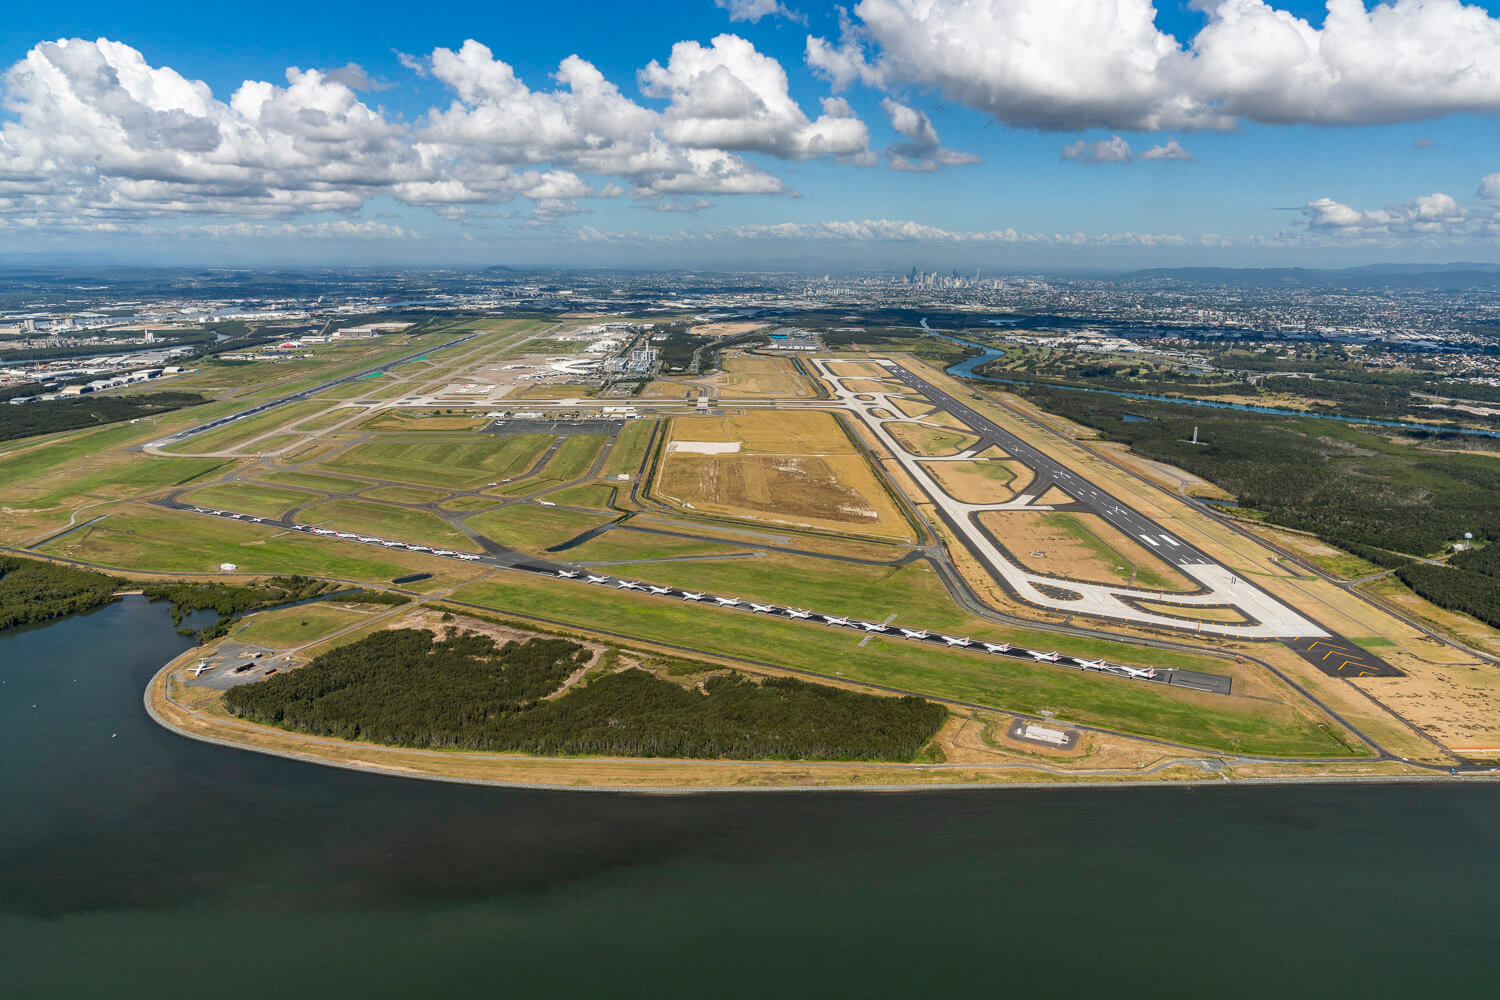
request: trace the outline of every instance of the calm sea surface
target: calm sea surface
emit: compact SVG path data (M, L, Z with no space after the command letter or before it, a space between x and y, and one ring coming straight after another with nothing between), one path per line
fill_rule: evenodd
M1221 997L1494 997L1500 966L1500 797L1496 786L985 792L895 795L797 794L671 797L542 793L435 784L342 772L188 742L159 729L143 713L140 694L154 670L185 647L164 609L133 598L92 614L0 637L0 995L117 997L574 996L980 996Z

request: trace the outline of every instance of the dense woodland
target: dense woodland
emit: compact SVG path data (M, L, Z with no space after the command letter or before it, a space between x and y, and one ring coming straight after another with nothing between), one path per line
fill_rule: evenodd
M209 399L196 393L170 391L128 395L95 395L7 406L0 421L0 440L5 440L119 422L151 416L185 407L207 403Z
M171 601L174 624L182 634L193 634L193 630L184 628L182 623L184 614L210 609L219 615L216 623L196 632L200 644L225 635L239 616L252 611L315 597L336 589L338 585L299 575L270 577L251 584L177 581L148 584L142 591L150 601Z
M609 754L621 756L767 759L911 760L948 716L945 708L916 698L878 697L790 679L753 680L730 672L709 675L700 690L633 668L593 677L554 700L542 700L589 661L589 650L569 640L540 638L498 646L490 637L460 632L440 640L429 630L387 630L322 654L306 667L226 692L225 706L241 717L311 734L413 747L525 752L538 755Z
M107 575L43 561L0 555L0 630L93 609L114 600L114 592L125 582Z
M1443 607L1463 611L1500 628L1500 557L1487 547L1455 555L1454 568L1413 563L1410 557L1439 556L1467 532L1482 540L1500 539L1500 460L1485 455L1437 452L1395 443L1356 428L1312 419L1215 410L1032 386L1014 390L1046 409L1097 429L1109 439L1126 443L1143 456L1176 465L1232 492L1243 506L1262 512L1271 522L1310 532L1376 564L1399 569L1400 578L1417 593ZM1457 447L1461 441L1437 439L1435 443ZM1200 444L1190 444L1194 426L1198 427Z

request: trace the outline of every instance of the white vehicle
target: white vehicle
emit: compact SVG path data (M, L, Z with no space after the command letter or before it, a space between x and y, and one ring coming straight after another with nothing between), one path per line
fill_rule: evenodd
M458 558L465 561L479 561L480 556L472 554L460 554Z
M1074 661L1081 669L1090 670L1105 670L1110 666L1103 659L1095 660L1089 660L1079 659L1075 657Z
M560 578L575 578L579 575L577 571L563 570L557 570L556 575Z
M1010 643L1001 643L997 644L993 643L983 642L982 644L988 653L1003 653L1008 652L1011 648Z
M773 613L775 609L773 605L764 605L751 602L750 607L752 611L758 613Z
M1038 661L1056 662L1061 658L1057 652L1045 652L1033 650L1028 650L1029 654Z
M858 623L859 627L869 632L883 632L887 631L887 626L880 623L874 623L862 621Z
M1157 676L1154 668L1134 668L1120 664L1117 669L1124 671L1128 677L1139 679L1153 679Z
M703 600L705 595L701 593L682 591L681 596L684 600L697 601Z
M848 618L833 616L822 614L821 616L827 624L837 626L850 626L854 623Z
M257 517L251 516L253 517L249 517L249 520L256 523L263 523L263 518Z
M715 597L714 600L719 606L730 607L737 606L742 603L739 599L730 597Z
M592 584L602 584L608 582L609 577L605 576L586 575L586 581Z
M664 586L647 585L646 590L655 595L664 595L669 593L672 588Z
M807 619L811 617L811 612L799 609L795 609L789 608L787 611L788 617L796 619Z
M404 547L403 543L395 541L386 541L379 543L386 547Z
M635 582L621 579L617 581L616 586L620 589L635 590L639 590L643 589L642 585Z
M196 678L200 676L211 668L209 661L205 659L200 661L198 665L192 669L192 675Z
M337 537L344 539L352 539L356 538L355 534L344 532L336 532Z
M900 631L904 637L917 640L926 639L930 634L924 630L914 630L901 628Z
M556 506L556 503L550 501L542 500L535 501L540 505L547 506L551 507Z
M358 540L363 543L380 544L380 540L376 538L365 536L359 536Z
M335 534L332 530L319 528L313 528L313 533L325 536L331 536Z
M943 635L939 637L949 646L966 647L971 645L971 640L966 637L960 638Z

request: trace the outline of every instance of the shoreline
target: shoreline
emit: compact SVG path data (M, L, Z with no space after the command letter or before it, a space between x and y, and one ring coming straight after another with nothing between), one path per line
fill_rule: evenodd
M203 743L310 764L388 777L523 790L656 795L682 795L750 792L773 793L861 792L884 793L1034 789L1183 788L1318 784L1500 783L1500 766L1490 773L1348 773L1233 776L1224 769L1208 771L1189 761L1172 761L1134 777L1127 770L1110 777L1080 773L1075 779L1057 769L1035 769L1023 764L907 764L896 762L679 760L670 758L539 757L520 755L449 752L326 739L244 722L216 718L178 704L167 692L171 673L196 653L189 651L169 661L151 677L143 693L143 706L152 721L173 734ZM742 782L724 784L687 782L559 781L565 771L581 768L630 771L710 769ZM398 764L403 757L481 768L541 772L535 781L521 775L491 776L458 774ZM949 771L970 776L969 780L890 783L867 779L881 772L925 776ZM317 749L324 745L354 754L393 757L391 762L342 758ZM831 771L827 783L811 783L795 779L797 772ZM1033 780L983 776L985 771L1035 774ZM169 712L193 720L200 728L191 728L167 716ZM232 738L233 726L245 726L245 739ZM1154 774L1175 769L1182 776L1162 779ZM1370 762L1370 767L1389 766L1389 762ZM1330 762L1330 767L1348 767L1352 764Z

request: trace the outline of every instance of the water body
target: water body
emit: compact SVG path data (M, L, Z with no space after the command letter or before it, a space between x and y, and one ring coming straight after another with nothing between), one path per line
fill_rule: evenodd
M1492 863L1500 848L1500 799L1494 786L1300 787L944 792L903 795L773 794L661 797L490 789L362 775L198 744L158 729L141 710L141 690L160 664L185 648L164 607L133 598L82 617L0 636L0 973L10 997L307 997L456 995L662 997L1038 995L1131 997L1488 996L1498 972Z
M1125 398L1240 411L1326 420L1349 424L1370 425L1484 437L1500 437L1500 431L1448 427L1428 424L1372 418L1357 418L1289 409L1184 397L1137 393L1121 390L1055 385L1032 381L1003 378L980 374L977 369L997 358L1003 356L1004 352L988 346L933 330L924 318L920 321L923 329L934 336L981 350L982 354L950 365L945 371L952 376L1005 385L1039 385L1066 390L1108 395Z

